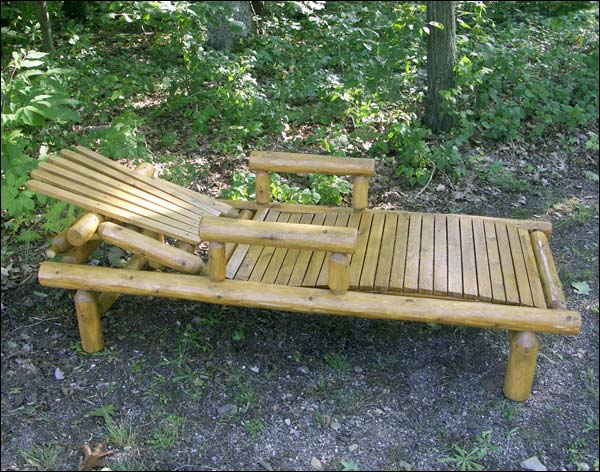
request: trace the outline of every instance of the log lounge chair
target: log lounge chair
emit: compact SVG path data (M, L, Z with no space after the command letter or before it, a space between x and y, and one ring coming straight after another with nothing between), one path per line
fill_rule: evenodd
M77 290L74 299L83 350L93 353L104 348L100 317L121 294L173 297L212 303L303 312L425 322L508 330L510 349L504 385L504 395L515 401L525 401L530 395L538 349L537 332L577 335L581 324L579 313L568 311L547 240L552 228L547 222L367 209L368 177L374 174L373 160L284 153L252 152L249 167L256 172L256 202L218 201L153 177L154 168L144 163L134 171L83 147L63 151L33 171L28 189L75 205L89 211L54 239L47 253L62 262L42 262L38 273L41 285ZM353 176L353 208L345 208L269 203L269 171L347 175ZM94 267L83 264L102 241L134 253L123 269ZM209 242L208 266L194 252L202 240ZM146 263L155 268L169 268L160 272L142 271Z

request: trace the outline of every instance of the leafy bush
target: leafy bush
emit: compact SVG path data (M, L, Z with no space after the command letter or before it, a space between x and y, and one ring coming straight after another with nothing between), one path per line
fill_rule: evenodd
M2 87L1 143L2 153L1 165L2 173L2 183L1 194L2 208L10 216L18 216L29 213L34 210L36 201L44 205L46 198L39 195L34 197L33 193L23 189L28 173L36 164L36 160L30 156L38 153L40 131L44 130L53 122L59 123L78 119L78 114L71 109L77 102L70 98L61 84L63 74L69 71L65 69L47 67L45 61L47 54L42 52L21 50L12 54L12 59L7 67L3 68L1 77Z

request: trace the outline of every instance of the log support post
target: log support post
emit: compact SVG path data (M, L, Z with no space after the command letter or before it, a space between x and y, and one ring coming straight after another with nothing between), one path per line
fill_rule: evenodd
M509 331L509 342L510 346L509 355L504 384L504 395L511 400L521 402L528 399L531 392L539 347L539 343L537 335L533 332L519 331L520 332Z
M101 324L100 312L96 297L92 292L82 290L78 290L75 295L74 300L78 325L81 339L82 349L88 353L94 353L100 351L104 348L104 341Z
M349 289L349 277L348 272L350 258L348 254L334 253L330 256L328 263L328 285L333 294L343 294Z
M268 171L257 171L255 181L255 188L256 202L259 204L268 204L270 199L270 179Z
M225 244L220 242L209 242L209 277L212 282L222 282L226 277L226 261Z
M74 246L81 246L90 240L94 235L99 224L104 221L103 217L93 212L88 212L81 217L67 230L67 238L70 244Z
M367 176L355 176L353 179L352 202L353 209L357 211L361 211L367 208L368 204L368 192L369 184Z

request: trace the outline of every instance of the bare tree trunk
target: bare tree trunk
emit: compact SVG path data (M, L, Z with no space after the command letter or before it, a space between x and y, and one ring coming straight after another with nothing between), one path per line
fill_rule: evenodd
M427 74L428 84L424 122L436 133L450 130L453 125L453 117L443 109L443 99L439 91L450 89L454 87L454 74L453 70L456 60L456 38L455 1L426 1L426 18L430 31L428 40L427 61ZM432 22L441 24L443 29L430 24Z
M36 17L40 24L42 33L43 47L44 51L48 52L54 50L53 40L52 36L51 25L46 1L33 1Z
M209 27L209 45L215 49L220 50L229 50L233 45L236 37L247 37L252 28L252 17L250 5L250 1L228 1L226 2L215 2L215 4L219 4L222 9L222 14L218 16L218 20L213 26ZM231 18L238 23L241 28L241 33L233 33L229 19Z

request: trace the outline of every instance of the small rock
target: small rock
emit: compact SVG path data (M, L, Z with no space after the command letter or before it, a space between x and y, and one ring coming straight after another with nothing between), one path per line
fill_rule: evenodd
M360 366L355 366L354 369L355 372L360 374L361 373L363 372L363 368L359 367Z
M359 448L358 444L353 444L349 446L349 451L351 452L355 452Z
M57 380L64 380L64 374L61 370L61 369L57 367L55 370L55 374L54 372L55 378Z
M587 472L590 470L590 466L586 463L578 462L580 463L576 463L578 469L576 470Z
M226 404L219 407L218 406L218 411L219 415L222 415L231 411L233 413L235 413L237 409L235 405L231 404Z
M382 415L383 413L383 411L381 409L377 408L375 410L374 408L374 413L378 415Z
M292 425L291 424L291 420L288 418L287 417L284 421L284 423L288 426Z
M337 431L341 428L341 424L335 419L332 419L330 426L330 427L336 431Z
M440 184L434 189L438 192L446 191L445 190L445 186L446 185Z
M269 471L273 471L273 468L269 461L263 460L259 460L259 464L266 470Z
M253 366L254 367L250 367L250 370L254 373L259 373L260 370L259 367Z
M311 460L311 466L316 470L323 471L324 469L322 464L320 460L315 457L314 456Z
M520 465L523 469L534 471L547 471L547 468L541 463L537 457L538 456L533 456L521 462Z
M304 374L304 375L308 375L309 374L309 370L308 367L304 366L302 366L297 369L298 372Z
M26 343L27 344L22 345L21 350L25 353L30 353L32 351L32 347L31 345Z

